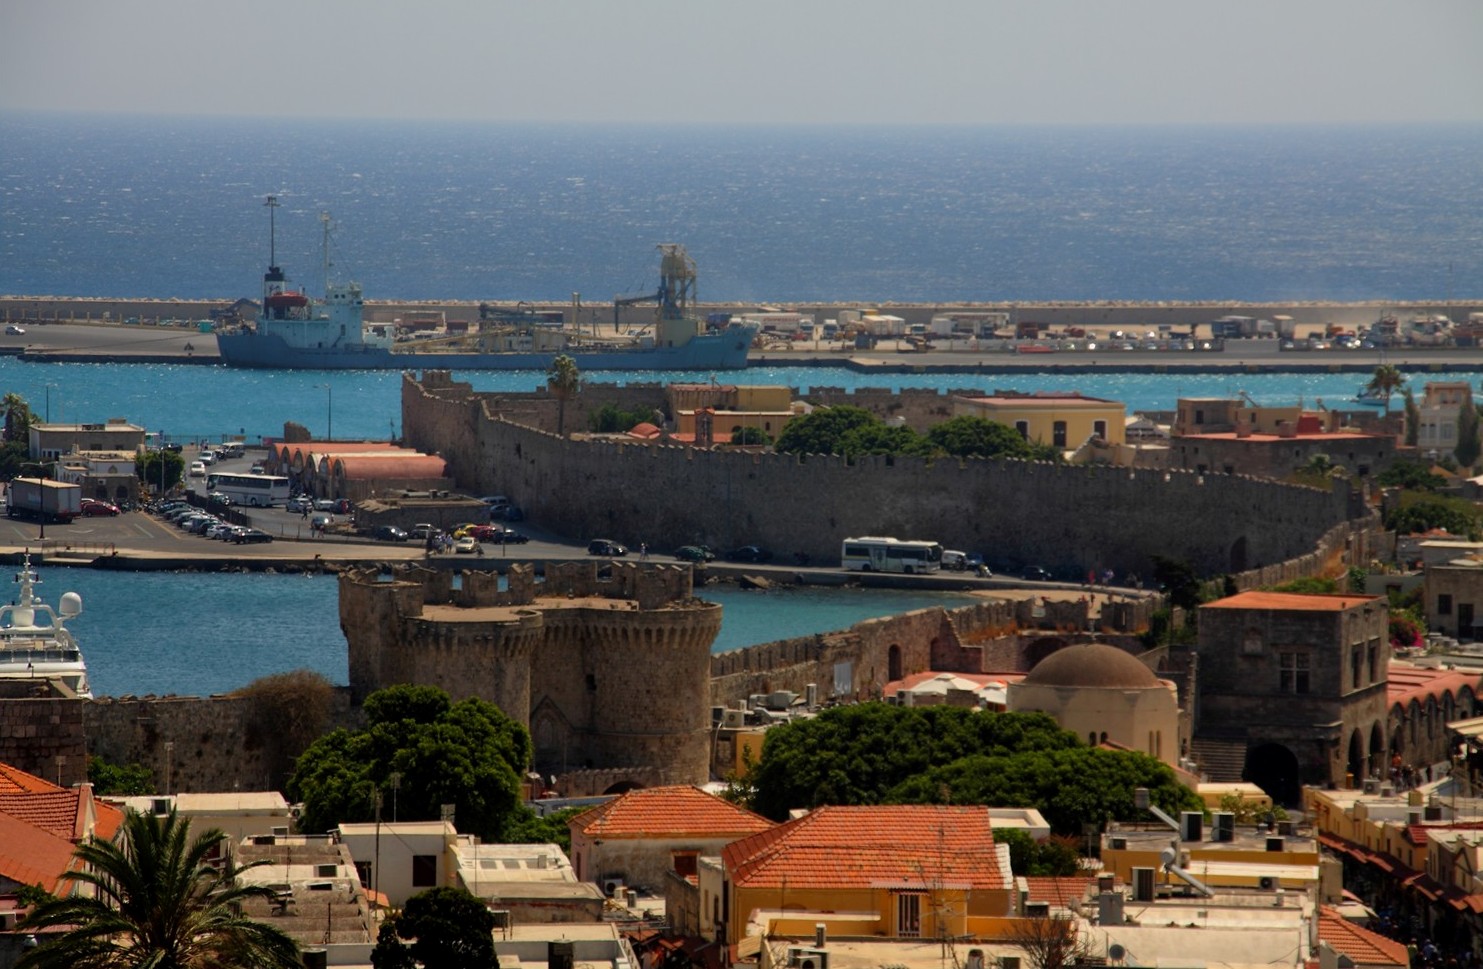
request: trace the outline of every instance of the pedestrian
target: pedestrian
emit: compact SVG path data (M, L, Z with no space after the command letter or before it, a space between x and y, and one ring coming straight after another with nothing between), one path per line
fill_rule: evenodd
M646 543L640 543L640 560L646 560L648 552Z

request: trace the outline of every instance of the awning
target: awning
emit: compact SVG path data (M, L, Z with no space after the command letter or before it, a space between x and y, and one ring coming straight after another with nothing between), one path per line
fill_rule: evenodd
M1475 717L1467 719L1447 722L1446 726L1448 730L1471 739L1483 738L1483 717Z

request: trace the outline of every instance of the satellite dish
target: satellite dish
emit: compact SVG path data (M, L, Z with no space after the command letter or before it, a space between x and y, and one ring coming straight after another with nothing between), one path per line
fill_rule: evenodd
M1123 960L1126 954L1126 950L1121 944L1113 943L1108 948L1107 952L1108 958L1115 961L1119 961Z
M1176 862L1177 858L1177 853L1173 847L1166 847L1161 852L1160 857L1163 867L1168 868Z

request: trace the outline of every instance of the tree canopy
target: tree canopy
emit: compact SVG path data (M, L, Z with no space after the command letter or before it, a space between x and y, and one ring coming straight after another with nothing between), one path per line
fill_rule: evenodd
M778 438L775 448L778 452L804 454L834 454L852 456L869 454L1005 458L1058 460L1056 448L1026 441L1016 430L1001 423L966 415L952 418L931 427L925 435L905 426L888 424L864 409L851 404L819 409L791 420Z
M1133 789L1148 786L1156 803L1168 810L1198 807L1196 797L1176 781L1169 767L1143 754L1088 748L1046 714L981 712L946 706L902 707L870 703L824 710L819 716L775 727L766 734L761 762L748 776L752 809L780 821L792 810L830 804L943 803L1038 807L1058 833L1080 835L1082 821L1134 817Z
M374 969L498 969L499 963L493 944L494 915L483 901L465 890L442 886L411 896L402 910L382 923L370 960Z
M228 838L220 829L210 829L192 838L189 821L179 818L173 809L163 817L128 811L120 841L86 841L74 851L81 863L71 875L88 890L44 901L28 915L24 928L61 930L41 935L46 941L19 960L17 969L105 969L117 966L154 966L178 969L231 969L235 967L270 967L296 969L301 965L295 942L277 929L243 914L241 904L247 898L272 896L269 886L239 883L231 866L212 867L211 862Z
M579 369L574 358L566 354L560 354L553 358L552 362L546 373L546 385L558 402L558 434L564 434L565 409L567 401L580 392L581 378Z
M1387 510L1384 520L1385 527L1403 535L1425 532L1435 528L1442 528L1455 535L1476 539L1483 531L1483 516L1472 502L1459 498L1429 493L1429 492L1401 492L1396 503Z
M454 703L443 690L428 686L397 685L371 694L363 704L368 726L362 731L335 730L317 740L301 755L287 786L287 794L304 805L299 827L306 832L324 832L343 822L363 822L375 819L373 788L384 792L383 818L389 816L392 774L398 774L395 814L399 820L438 820L443 803L455 804L457 828L491 841L503 837L507 827L523 818L519 797L521 777L531 762L532 744L527 730L490 703L473 697Z

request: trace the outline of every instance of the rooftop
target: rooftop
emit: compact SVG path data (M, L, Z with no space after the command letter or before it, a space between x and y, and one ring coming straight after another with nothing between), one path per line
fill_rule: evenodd
M1324 906L1320 909L1318 932L1320 940L1326 943L1337 952L1362 965L1385 965L1410 966L1409 956L1405 945L1356 924L1343 916L1333 906Z
M773 822L693 786L669 786L634 790L580 814L569 821L570 830L595 838L641 838L645 837L738 838L768 830L774 826Z
M1201 610L1218 609L1234 609L1313 612L1338 612L1380 601L1380 597L1359 595L1332 595L1287 593L1260 591L1252 591L1230 596L1201 606Z

